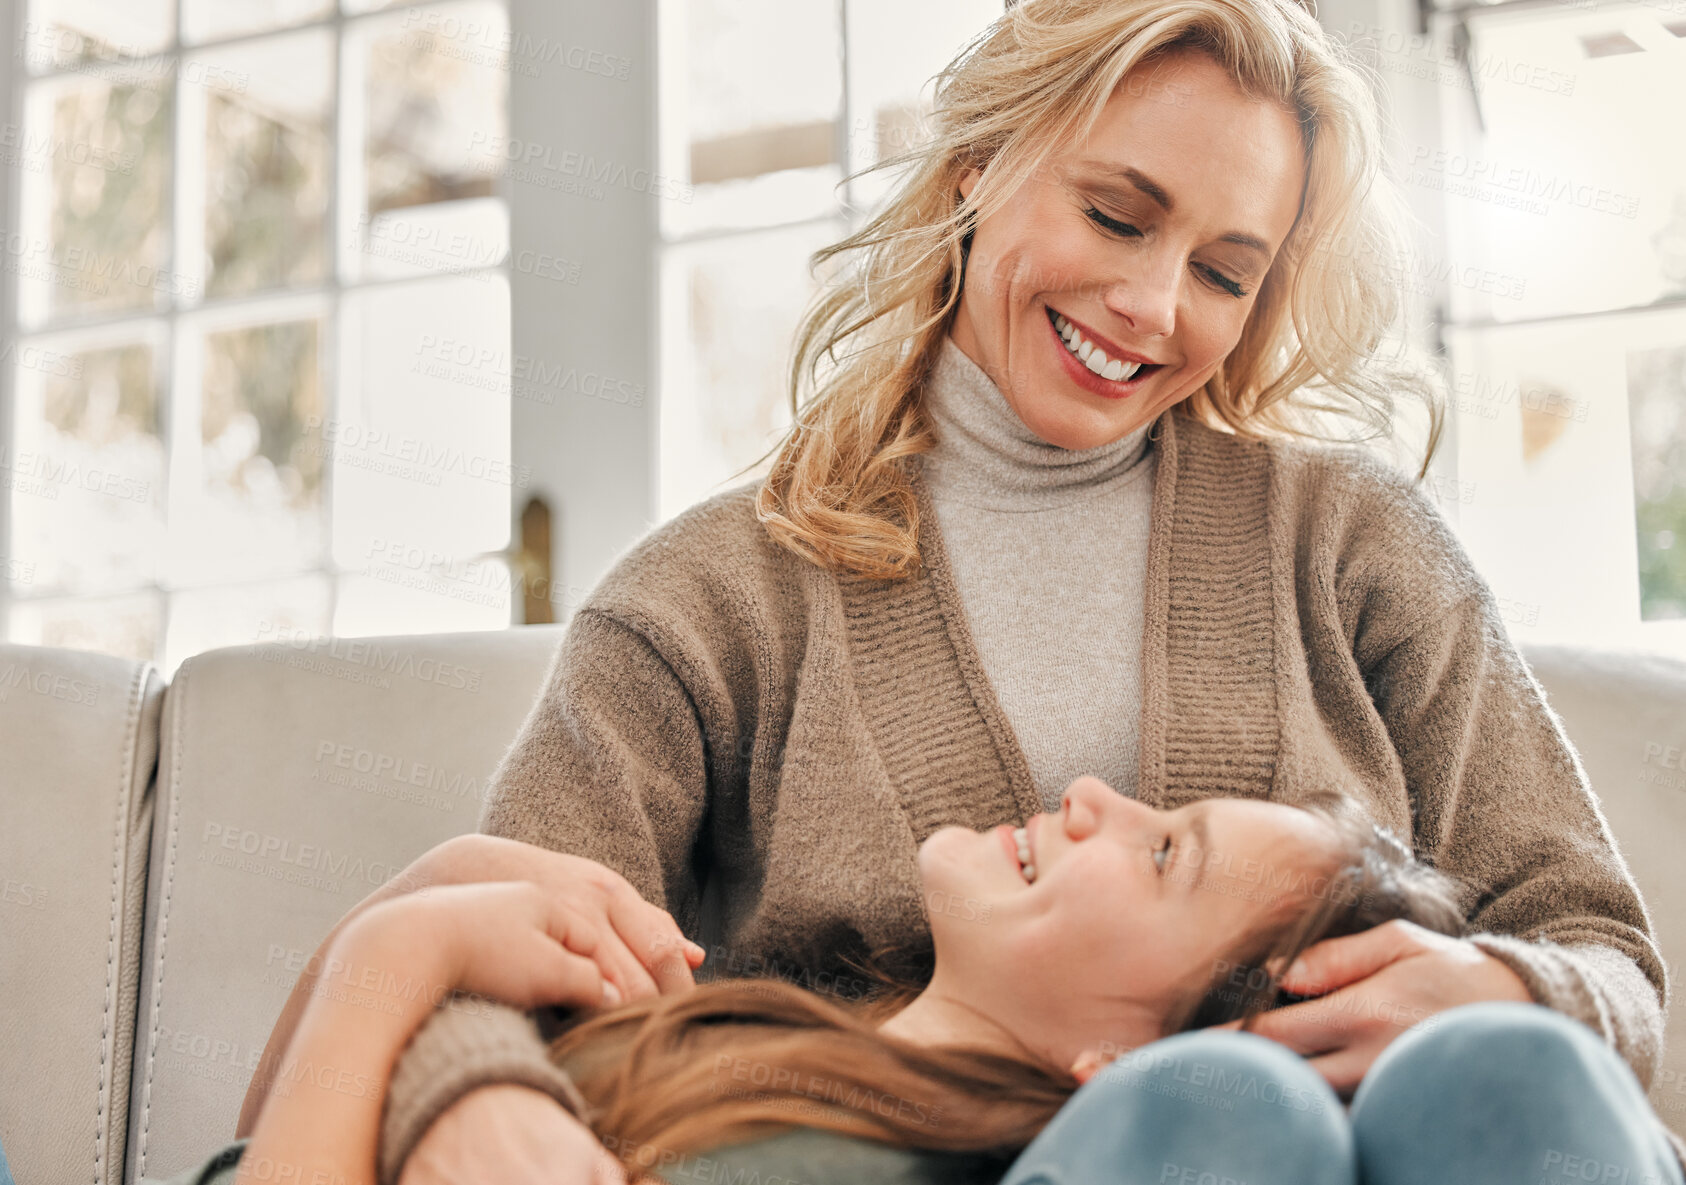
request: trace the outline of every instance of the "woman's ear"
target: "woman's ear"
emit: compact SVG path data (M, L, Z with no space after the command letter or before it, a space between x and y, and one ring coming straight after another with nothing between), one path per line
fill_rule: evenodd
M975 168L968 168L961 176L958 185L960 196L964 199L969 197L977 182L981 176L981 172Z

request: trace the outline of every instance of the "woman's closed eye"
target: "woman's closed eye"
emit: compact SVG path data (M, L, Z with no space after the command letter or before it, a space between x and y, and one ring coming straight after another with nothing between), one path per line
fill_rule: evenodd
M1113 218L1093 206L1089 206L1083 211L1090 220L1110 233L1123 238L1142 238L1142 231L1135 226ZM1210 285L1233 297L1240 298L1248 295L1248 290L1223 272L1209 264L1201 263L1195 267Z
M1114 219L1091 205L1083 211L1089 219L1108 231L1114 234L1124 237L1141 237L1142 233L1136 226Z

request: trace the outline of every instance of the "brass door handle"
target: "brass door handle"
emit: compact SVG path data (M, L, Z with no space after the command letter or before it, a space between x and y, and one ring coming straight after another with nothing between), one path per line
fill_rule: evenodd
M510 557L511 567L521 592L521 622L525 624L552 624L555 619L549 592L552 588L551 512L547 502L535 495L528 500L521 513L519 544Z

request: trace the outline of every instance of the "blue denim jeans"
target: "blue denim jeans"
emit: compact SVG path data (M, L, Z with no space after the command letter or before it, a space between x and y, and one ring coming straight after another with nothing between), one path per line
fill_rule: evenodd
M1206 1030L1175 1035L1123 1055L1081 1087L1009 1169L1000 1185L1571 1185L1684 1185L1678 1163L1633 1073L1588 1027L1539 1005L1490 1001L1451 1009L1405 1031L1386 1048L1365 1076L1348 1110L1307 1061L1277 1043L1250 1033Z

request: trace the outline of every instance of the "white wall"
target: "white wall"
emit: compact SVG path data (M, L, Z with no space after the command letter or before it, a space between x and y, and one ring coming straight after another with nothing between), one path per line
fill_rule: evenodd
M505 151L511 214L512 270L513 466L531 468L530 493L547 498L553 510L553 604L555 619L563 621L624 548L655 520L657 479L656 262L658 205L667 184L657 174L656 0L511 0L510 144Z

